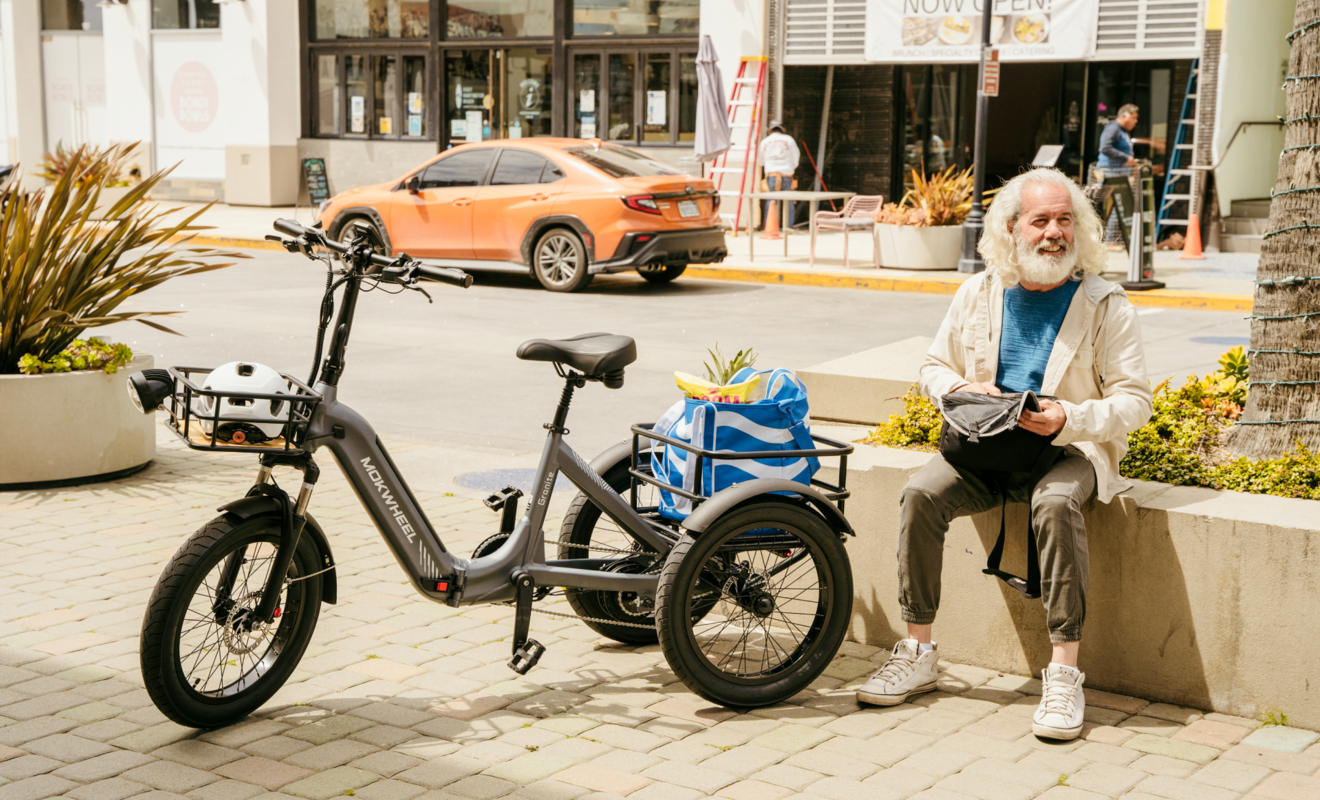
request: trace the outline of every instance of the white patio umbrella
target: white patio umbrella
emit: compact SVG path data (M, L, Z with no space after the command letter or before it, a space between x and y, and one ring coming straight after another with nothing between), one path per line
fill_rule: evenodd
M726 105L727 101L721 74L717 66L718 58L709 35L702 35L697 60L698 98L694 155L699 162L711 161L730 147L731 134Z

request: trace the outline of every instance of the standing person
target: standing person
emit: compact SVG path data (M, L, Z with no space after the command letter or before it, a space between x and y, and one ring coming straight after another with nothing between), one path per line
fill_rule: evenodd
M774 119L769 125L770 132L760 143L758 149L758 159L762 165L766 175L768 191L786 191L795 188L794 174L800 161L800 151L794 139L786 134L782 122ZM787 201L787 225L790 229L794 226L795 207L793 202ZM769 211L770 201L763 201L762 214L762 223L765 224Z
M1104 177L1130 177L1136 162L1133 152L1132 140L1129 134L1135 127L1138 121L1139 107L1133 104L1126 104L1119 108L1117 117L1108 123L1102 131L1099 146L1100 154L1096 164ZM1106 230L1106 243L1118 243L1118 215L1116 210L1111 213Z
M988 268L959 289L920 370L919 389L934 402L953 391L992 395L1030 390L1059 400L1041 400L1042 411L1021 413L1020 427L1052 439L1060 449L1052 464L1042 464L1033 474L996 472L952 466L938 453L909 480L900 497L898 564L901 614L909 636L897 643L887 664L856 692L860 702L891 707L936 688L938 651L930 636L939 606L945 534L952 519L993 509L1005 497L1030 503L1039 556L1042 596L1053 656L1042 676L1042 695L1032 729L1040 737L1068 740L1079 736L1084 716L1083 673L1076 668L1087 607L1089 563L1083 505L1094 497L1105 504L1131 485L1116 471L1127 450L1127 434L1147 423L1153 410L1136 312L1121 287L1098 276L1106 266L1101 220L1080 188L1060 171L1040 167L1008 181L994 198L978 248Z

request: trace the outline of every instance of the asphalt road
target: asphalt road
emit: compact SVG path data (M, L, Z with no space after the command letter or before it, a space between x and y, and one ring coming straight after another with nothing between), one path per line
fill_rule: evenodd
M568 295L545 292L531 278L478 272L476 285L466 290L430 284L434 305L413 291L394 296L378 291L361 296L339 398L367 417L386 440L426 443L435 457L408 459L448 475L483 466L533 467L562 384L549 364L518 361L513 352L526 339L602 331L632 335L640 352L620 391L590 384L577 395L569 421L570 443L587 457L626 437L630 423L653 420L680 396L671 376L676 369L701 375L707 348L719 344L726 354L750 346L759 354L758 366L798 369L916 335L934 335L952 298L944 296L685 280L653 287L634 275L598 276L586 293ZM309 372L324 274L319 264L286 253L251 251L252 258L229 268L173 281L125 304L120 310L174 310L186 312L167 322L185 336L171 336L132 322L99 331L156 357L157 365L215 366L233 360L254 360L302 377ZM1140 313L1151 379L1215 369L1217 356L1233 344L1246 344L1249 328L1243 314L1144 308Z

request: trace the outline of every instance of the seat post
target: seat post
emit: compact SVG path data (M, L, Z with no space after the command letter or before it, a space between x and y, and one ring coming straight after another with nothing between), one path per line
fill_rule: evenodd
M585 386L585 376L569 370L565 376L565 385L556 412L553 423L545 424L545 428L555 433L564 434L569 433L565 427L567 416L575 388Z

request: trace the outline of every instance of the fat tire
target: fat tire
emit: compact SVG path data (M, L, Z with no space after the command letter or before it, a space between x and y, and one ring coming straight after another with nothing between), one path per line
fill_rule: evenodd
M583 589L567 588L566 597L573 610L589 628L601 635L623 644L636 645L655 644L658 640L657 631L598 622L591 620L618 616L605 606L603 595L614 594ZM570 504L561 527L558 558L566 559L585 556L563 540L579 545L586 545L591 543L596 524L603 514L599 508L584 494L579 493ZM602 478L612 489L622 495L628 492L631 483L626 461L607 470ZM627 621L643 624L654 616L631 618Z
M693 692L713 703L733 708L760 708L782 702L802 691L827 668L844 640L851 612L853 593L850 559L839 535L819 515L787 501L765 500L737 507L710 525L697 539L687 532L671 551L662 570L657 598L657 628L661 649L676 676ZM833 580L829 588L830 613L818 644L809 655L789 667L785 674L772 682L756 685L740 684L714 676L705 655L693 647L686 632L696 622L678 608L685 600L685 587L694 584L700 569L730 530L749 523L763 523L767 528L787 523L819 546L830 565Z
M255 711L282 687L299 663L317 625L322 593L322 577L314 574L320 565L319 551L309 535L302 536L293 563L301 574L312 575L301 582L302 606L296 629L270 669L256 683L227 702L204 703L191 696L181 684L177 660L177 633L172 616L186 612L196 587L218 560L208 565L208 556L215 550L245 539L252 543L279 540L280 519L266 514L246 520L232 514L225 514L208 522L179 548L163 570L148 603L141 632L140 661L145 688L157 709L172 721L184 726L203 729L222 727L238 721Z

